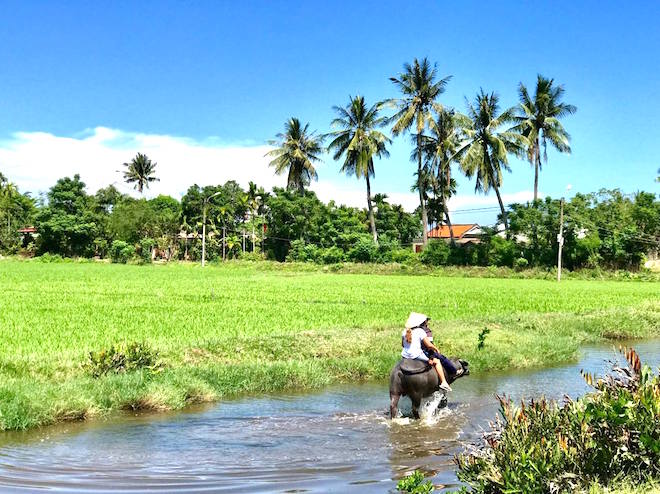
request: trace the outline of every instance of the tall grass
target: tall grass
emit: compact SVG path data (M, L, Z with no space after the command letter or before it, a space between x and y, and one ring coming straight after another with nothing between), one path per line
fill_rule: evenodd
M561 283L536 279L503 279L325 273L317 271L264 269L258 264L232 264L202 268L193 265L131 266L94 263L50 263L3 261L0 265L0 429L24 428L65 419L83 418L122 408L179 408L187 404L245 392L257 393L295 387L317 387L339 381L384 378L399 355L401 327L411 309L430 314L437 342L445 352L469 359L474 370L547 365L575 358L580 344L604 338L653 336L660 333L660 283L567 280ZM94 378L84 369L88 354L128 342L146 343L157 352L164 366L159 373L137 372ZM476 351L478 335L486 327L490 328L484 350Z

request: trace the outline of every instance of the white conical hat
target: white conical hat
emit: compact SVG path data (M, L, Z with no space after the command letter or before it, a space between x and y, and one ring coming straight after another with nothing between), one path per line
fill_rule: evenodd
M406 322L405 327L410 329L418 327L430 318L422 313L411 312L407 321Z

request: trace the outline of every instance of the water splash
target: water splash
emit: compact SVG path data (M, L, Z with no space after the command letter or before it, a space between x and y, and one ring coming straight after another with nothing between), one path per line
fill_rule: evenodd
M438 408L443 400L446 400L446 392L442 391L437 391L432 395L424 399L423 399L419 409L420 419L425 425L433 425L437 423L439 419L446 416L451 411L446 406L442 408Z

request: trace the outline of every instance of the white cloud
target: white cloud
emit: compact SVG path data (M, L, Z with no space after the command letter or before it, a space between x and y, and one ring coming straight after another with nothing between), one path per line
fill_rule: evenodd
M34 194L47 191L59 178L79 174L91 193L112 183L123 192L138 196L137 192L122 181L121 164L131 160L139 150L157 163L156 174L161 181L152 184L145 192L146 197L166 194L180 198L191 184L218 184L233 179L245 188L250 180L269 190L274 186L285 186L286 176L276 176L268 165L269 158L263 156L271 147L263 145L226 145L215 139L197 140L166 135L136 133L103 127L97 127L73 137L64 137L42 132L16 132L10 139L0 142L0 170L23 191L30 191ZM321 200L362 208L366 206L366 190L364 182L337 175L336 180L331 179L325 166L319 165L320 180L311 186ZM450 199L450 210L497 206L496 195L461 194ZM406 210L412 211L417 207L418 199L416 193L387 191L389 202L403 205ZM532 191L523 191L511 194L503 194L504 203L529 201L532 197ZM373 192L384 192L372 185ZM456 219L466 218L462 215Z
M179 198L191 184L217 184L233 179L245 187L251 179L268 189L285 184L285 177L275 176L264 155L270 148L266 146L241 146L221 144L215 140L197 141L191 139L164 135L133 133L102 127L98 127L77 137L63 137L41 132L20 132L13 134L12 138L0 143L0 168L21 190L35 193L46 191L61 177L79 174L91 193L112 183L125 193L138 194L122 180L122 163L130 161L138 151L144 153L157 163L156 174L160 181L152 183L145 194L148 198L165 193Z

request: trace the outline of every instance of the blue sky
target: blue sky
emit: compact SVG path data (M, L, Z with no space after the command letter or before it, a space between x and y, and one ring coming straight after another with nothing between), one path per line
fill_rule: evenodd
M234 154L199 154L200 163L168 163L166 178L177 186L161 190L180 194L193 180L210 182L237 174L241 180L242 148L254 158L290 116L297 116L322 133L328 130L333 105L346 104L349 94L363 94L370 103L397 95L388 77L399 73L404 62L424 56L437 63L439 74L453 77L441 102L462 111L479 88L499 92L503 107L517 104L517 82L532 86L538 72L566 86L566 101L578 106L578 113L563 122L572 136L573 155L565 156L552 152L540 179L540 191L558 197L571 182L574 192L619 187L628 193L641 189L659 191L653 180L660 165L657 153L660 136L656 123L660 108L660 69L659 2L637 2L633 7L623 2L454 2L429 1L291 2L278 1L226 2L4 2L0 24L0 169L25 188L42 191L46 185L36 179L79 170L93 187L108 175L92 177L99 167L114 167L104 161L104 150L123 149L116 159L128 161L135 147L148 147L163 164L176 155L186 161L185 149L178 155L163 143L184 143L195 148L232 148ZM397 138L389 160L377 164L374 190L400 197L408 193L414 168L408 159L410 148L407 138ZM338 174L339 164L329 159L319 167L319 190L325 187L326 198L345 188L360 194L364 185ZM505 175L502 191L509 198L523 197L532 189L533 175L528 163L512 160L512 173ZM472 183L461 178L455 209L495 203L495 197L474 196ZM253 164L249 176L271 186L270 171ZM91 147L89 139L100 141L96 128L112 129L113 140ZM488 221L491 217L481 214L464 220Z

